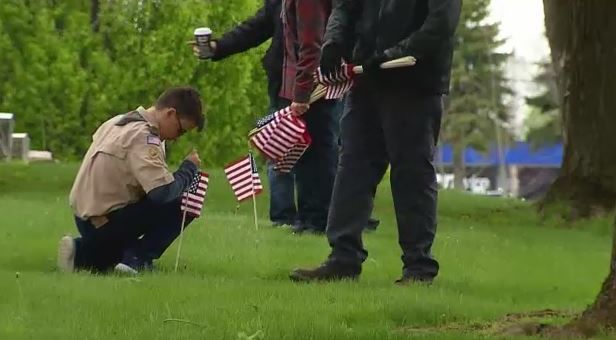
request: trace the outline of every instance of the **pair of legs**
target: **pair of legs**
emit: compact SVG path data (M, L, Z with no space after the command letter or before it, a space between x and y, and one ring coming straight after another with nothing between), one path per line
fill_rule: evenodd
M310 111L303 116L312 139L312 144L300 159L290 173L280 173L275 171L272 164L268 164L268 177L270 184L270 218L273 223L279 225L283 224L294 225L301 229L305 229L323 232L325 229L337 162L338 152L337 142L338 136L338 112L340 105L338 101L321 100L311 105ZM277 109L284 108L290 104L289 100L279 99ZM297 188L297 204L296 206L295 193Z
M431 163L439 133L442 110L442 97L438 95L427 95L407 89L386 88L365 80L357 83L347 98L341 122L341 139L342 145L339 165L334 186L327 230L328 241L332 249L328 260L320 267L314 270L297 270L291 274L291 279L304 280L333 279L358 276L367 254L362 242L362 231L370 216L374 193L388 166L391 166L391 186L398 229L399 244L402 249L403 278L425 281L430 281L438 274L439 264L430 253L436 230L436 212L437 194L435 170Z
M108 214L109 221L103 225L95 228L90 222L76 217L75 221L81 236L74 240L75 253L74 268L91 270L98 272L105 272L113 268L120 263L135 269L151 266L152 261L159 258L180 233L183 213L180 209L180 199L163 205L158 205L144 199ZM194 219L186 215L185 227Z

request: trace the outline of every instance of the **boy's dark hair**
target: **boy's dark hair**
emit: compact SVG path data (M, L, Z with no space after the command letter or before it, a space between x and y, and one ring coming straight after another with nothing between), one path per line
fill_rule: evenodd
M173 87L164 91L157 100L155 104L156 109L169 108L174 108L179 115L189 119L195 123L198 131L202 131L205 123L205 119L202 108L201 96L197 90L188 86L182 87Z

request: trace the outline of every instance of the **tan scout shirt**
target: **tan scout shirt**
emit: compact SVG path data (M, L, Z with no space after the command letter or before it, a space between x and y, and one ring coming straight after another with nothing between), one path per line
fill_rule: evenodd
M164 150L158 135L158 128L153 123L145 121L134 121L122 126L116 125L124 115L119 115L103 123L93 136L93 141L83 160L70 194L69 200L75 215L83 219L104 216L108 213L140 200L152 189L174 182L174 178L168 169L164 157ZM141 107L136 110L141 114L146 111Z

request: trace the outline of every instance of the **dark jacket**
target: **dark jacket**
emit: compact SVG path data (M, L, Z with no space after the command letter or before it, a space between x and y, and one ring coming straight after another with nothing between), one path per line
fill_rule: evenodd
M380 71L371 78L385 86L408 87L424 92L441 94L448 92L449 88L454 40L454 33L459 20L462 0L337 0L327 26L324 45L335 43L342 47L349 49L346 54L351 55L351 63L360 64L376 53L385 53L392 59L410 55L417 59L417 64L411 67Z
M262 59L262 64L268 78L269 93L278 93L282 80L282 67L284 55L284 41L281 14L282 0L264 0L264 5L259 9L255 15L241 23L232 30L225 33L217 42L217 47L212 60L220 60L234 54L240 53L260 45L271 38L271 43Z

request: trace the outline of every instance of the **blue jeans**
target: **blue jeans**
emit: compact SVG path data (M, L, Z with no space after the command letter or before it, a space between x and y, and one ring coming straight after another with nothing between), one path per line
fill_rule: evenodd
M75 222L81 236L75 239L77 249L75 263L77 268L103 272L113 268L119 262L133 262L136 257L141 263L147 263L159 258L180 233L182 217L183 214L180 209L180 199L163 205L157 205L145 199L135 203L108 214L109 221L100 227L96 228L88 221L75 217ZM184 224L185 228L194 219L187 215Z
M268 168L268 178L270 182L271 199L270 204L270 219L274 222L291 224L298 223L309 229L324 231L326 227L327 218L337 163L338 149L339 112L342 106L339 101L321 100L311 105L310 109L304 116L308 131L312 138L312 144L296 164L292 172L288 174L282 174L274 172L271 164ZM278 109L290 105L290 101L281 98L278 102ZM297 207L295 203L295 190L297 190Z
M269 212L272 223L294 225L297 221L297 209L295 203L295 175L293 170L289 173L282 173L274 171L274 164L268 161L267 168L267 172L270 189L270 208Z

